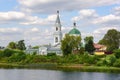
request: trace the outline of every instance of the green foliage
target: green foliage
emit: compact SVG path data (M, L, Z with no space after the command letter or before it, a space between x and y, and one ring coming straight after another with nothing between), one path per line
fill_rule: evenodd
M16 45L18 45L14 42L10 42L7 47L11 49L16 49Z
M86 51L92 54L93 53L95 49L93 43L93 37L91 36L89 37L87 37L83 40L85 40L85 51Z
M25 45L24 40L19 40L21 41L18 41L17 45L17 49L21 50L25 50L26 49Z
M32 63L39 63L44 62L48 62L48 58L45 56L39 55L35 55L32 60Z
M108 55L108 57L107 55L105 59L106 61L106 65L108 66L112 66L115 61L116 61L116 57L113 55Z
M120 67L120 59L117 59L113 65L115 67Z
M89 41L90 40L94 41L93 40L93 36L88 36L84 38L84 42L87 44Z
M10 57L14 52L14 50L9 49L5 49L3 52L2 56L5 57Z
M61 42L61 48L64 56L65 55L71 54L74 49L78 50L80 48L81 38L80 36L71 36L68 34L66 34L64 38Z
M56 56L56 53L48 53L47 56Z
M14 53L13 55L9 57L8 61L11 62L19 62L23 60L25 60L26 56L27 55L23 52L17 52L19 53Z
M114 51L114 56L115 54L116 58L120 58L120 49L118 49Z
M116 60L116 57L113 55L107 55L107 56L102 58L98 61L96 65L101 66L113 66L113 64Z
M3 56L3 52L4 51L0 50L0 58L4 57Z
M79 51L79 54L84 54L85 50L84 46L83 48L82 46Z
M120 32L114 29L110 29L112 30L108 30L108 31L105 35L102 40L101 40L98 42L107 46L107 51L112 51L119 48L120 44Z
M97 61L96 65L99 66L106 66L106 62L104 58L103 60Z

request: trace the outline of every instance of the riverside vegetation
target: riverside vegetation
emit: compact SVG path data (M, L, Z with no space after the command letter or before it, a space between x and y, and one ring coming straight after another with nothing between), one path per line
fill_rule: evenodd
M115 71L120 72L120 49L114 50L114 53L109 55L103 55L99 56L95 55L90 55L89 53L85 52L81 54L80 53L76 54L71 54L64 56L57 56L56 54L52 53L51 53L47 55L36 55L36 53L31 54L27 54L24 52L20 50L6 49L4 50L0 50L0 67L4 68L9 67L7 68L11 67L9 68L15 67L17 68L22 67L22 68L26 67L31 68L29 67L33 68L37 68L42 67L42 68L47 67L45 68L49 67L48 68L50 67L54 69L54 68L58 67L60 69L70 70L75 69L73 70L92 71L110 71L114 72Z

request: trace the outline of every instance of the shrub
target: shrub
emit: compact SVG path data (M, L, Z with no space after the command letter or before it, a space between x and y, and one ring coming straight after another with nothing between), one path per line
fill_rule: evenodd
M114 51L114 56L115 54L116 58L120 58L120 49L118 49Z
M11 62L19 62L23 60L25 60L26 56L26 54L22 52L18 52L20 53L15 53L11 56L9 57L8 61Z
M103 60L101 60L96 63L97 66L106 66L106 62L105 59Z
M115 67L120 67L120 59L117 59L113 65Z
M116 57L113 55L107 55L105 59L106 61L107 66L112 66L115 61L116 61Z
M3 52L4 51L0 50L0 58L4 57L3 56Z
M56 56L56 53L48 53L47 56Z
M10 49L6 49L3 51L3 55L1 56L6 57L10 57L14 52L15 51Z

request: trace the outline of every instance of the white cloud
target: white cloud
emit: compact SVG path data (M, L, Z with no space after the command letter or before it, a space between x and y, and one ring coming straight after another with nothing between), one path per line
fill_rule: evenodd
M0 23L5 23L13 21L20 21L24 19L25 15L24 13L20 12L12 11L8 11L10 12L0 12Z
M98 18L93 21L94 24L99 24L108 25L112 26L110 25L120 25L120 16L116 16L116 15L111 14L109 15L108 15L101 17Z
M78 10L83 8L87 8L99 6L103 6L115 4L120 4L120 0L76 0L72 1L68 0L18 0L20 4L21 9L26 12L42 13L49 13L57 11L55 10L65 11Z
M112 29L116 29L117 31L118 27L112 27L108 26L110 27L105 27L97 29L92 32L95 34L101 34L99 35L103 34L102 35L106 33L108 30Z
M113 8L113 13L116 15L120 15L120 6L116 6L118 7Z
M26 28L21 28L13 27L11 28L0 28L0 34L1 38L0 36L0 42L3 42L2 45L5 46L11 41L15 41L15 42L20 40L23 39L25 40L27 46L28 45L35 45L48 44L52 42L53 38L52 33L53 35L53 31L52 28L48 30L49 29L42 29L38 27Z
M73 21L86 20L94 19L94 18L98 17L98 15L94 9L83 9L79 11L79 16L76 16L72 18Z
M54 20L55 22L56 16L55 14L51 15L49 15L45 18L39 18L38 16L34 16L28 15L26 13L14 11L11 11L7 12L0 12L0 24L11 23L15 23L25 25L46 25L44 26L53 24Z
M22 22L19 24L28 25L47 25L48 26L49 25L50 27L51 23L52 25L56 18L56 15L48 15L48 17L46 18L40 18L36 16L27 16L25 20L27 20Z

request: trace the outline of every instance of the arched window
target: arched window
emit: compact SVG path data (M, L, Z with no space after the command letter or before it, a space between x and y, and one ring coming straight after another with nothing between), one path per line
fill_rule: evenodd
M56 27L56 31L58 31L58 27Z
M58 40L58 37L55 37L55 41L57 44Z

